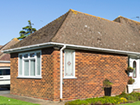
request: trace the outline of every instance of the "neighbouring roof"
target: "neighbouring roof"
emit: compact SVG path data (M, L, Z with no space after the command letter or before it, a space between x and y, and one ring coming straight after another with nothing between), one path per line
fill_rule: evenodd
M2 46L3 45L0 45L0 50Z
M118 50L131 51L136 52L140 52L140 22L137 22L120 16L113 21L87 14L72 10L69 10L68 12L55 20L48 24L29 36L22 40L18 43L11 47L10 48L10 49L20 47L26 46L43 43L50 42L55 42L67 44L71 44L78 45L94 47L105 48Z
M15 38L13 39L9 42L3 46L1 47L0 48L0 61L9 61L10 59L10 54L3 53L2 51L5 49L11 48L10 47L20 41L16 38Z

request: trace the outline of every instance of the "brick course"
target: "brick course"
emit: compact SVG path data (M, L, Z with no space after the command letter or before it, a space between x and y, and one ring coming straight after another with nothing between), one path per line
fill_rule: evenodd
M111 95L117 95L124 91L127 84L127 79L128 77L125 71L128 65L127 64L127 60L128 60L127 56L119 55L107 54L90 52L82 51L76 51L75 62L75 67L76 75L77 79L64 79L63 92L63 98L67 100L67 99L71 100L72 99L78 99L96 97L104 96L103 84L103 80L107 78L108 79L112 82L113 82L112 91Z
M54 80L55 80L53 76L54 76L54 71L53 73L54 67L54 58L53 58L55 54L55 53L54 49L50 48L48 49L43 49L42 52L42 79L25 79L17 78L18 74L18 56L17 52L16 54L11 54L11 85L10 93L12 94L16 94L18 95L34 97L48 100L53 100L54 96Z
M125 71L127 67L127 63L128 59L127 56L121 55L108 54L91 52L85 51L80 51L76 50L75 57L75 67L76 75L77 79L63 79L64 84L63 87L63 100L80 99L103 96L104 95L103 86L103 80L106 78L113 82L112 91L112 95L117 95L124 91L127 84L127 79L128 77ZM42 79L17 79L18 73L18 54L11 54L11 88L10 93L13 94L28 96L33 97L40 98L48 100L59 101L60 97L60 52L59 50L55 50L52 48L48 48L50 49L43 49L42 52Z

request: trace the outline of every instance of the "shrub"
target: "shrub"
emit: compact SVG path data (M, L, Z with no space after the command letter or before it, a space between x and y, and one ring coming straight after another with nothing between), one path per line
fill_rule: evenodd
M129 101L125 98L123 97L122 97L121 96L119 103L125 103Z
M130 95L131 95L137 100L135 101L139 101L140 99L140 93L134 92L130 93Z
M107 79L106 78L103 82L103 86L104 88L108 88L112 86L113 83L111 82Z
M130 67L128 67L127 70L129 72L133 72L134 68Z
M84 100L77 100L66 102L65 105L105 105L103 104L108 105L112 105L124 103L129 103L127 102L131 103L137 101L139 101L140 99L140 93L136 93L136 91L134 94L134 92L130 94L127 94L123 92L123 93L117 96L113 97L106 96L98 98L99 97L95 98L91 98Z
M135 95L133 94L134 95L130 94L123 93L119 95L120 98L123 97L127 99L128 100L132 100L137 101L137 98L133 96Z
M128 80L128 84L132 84L136 81L133 79L132 78L132 77Z

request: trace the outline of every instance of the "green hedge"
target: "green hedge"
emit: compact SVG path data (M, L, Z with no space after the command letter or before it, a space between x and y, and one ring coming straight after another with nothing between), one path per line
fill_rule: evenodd
M77 99L79 100L70 101L65 103L65 105L114 105L124 103L132 102L139 101L140 99L140 93L133 93L129 94L123 93L114 97L105 96L103 97L97 98L99 97L95 98L91 98L83 100Z

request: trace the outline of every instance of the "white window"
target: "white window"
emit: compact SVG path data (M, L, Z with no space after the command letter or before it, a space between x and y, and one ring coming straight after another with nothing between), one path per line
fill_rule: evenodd
M75 78L75 51L73 50L66 50L68 49L64 50L64 78Z
M18 68L19 66L18 71L18 77L22 77L27 78L25 77L30 78L41 78L41 51L33 51L31 52L23 53L19 53Z

